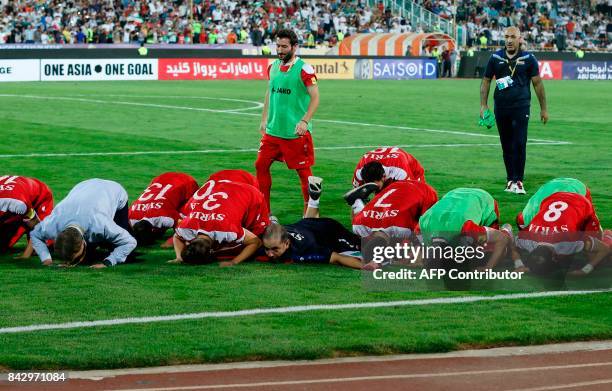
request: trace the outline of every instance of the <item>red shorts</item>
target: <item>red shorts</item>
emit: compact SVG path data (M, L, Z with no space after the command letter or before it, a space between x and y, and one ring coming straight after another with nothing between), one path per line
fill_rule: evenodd
M262 137L258 154L258 159L284 161L289 169L297 169L306 168L312 166L315 161L313 143L311 133L307 131L306 135L293 139L285 139L273 136L267 134Z

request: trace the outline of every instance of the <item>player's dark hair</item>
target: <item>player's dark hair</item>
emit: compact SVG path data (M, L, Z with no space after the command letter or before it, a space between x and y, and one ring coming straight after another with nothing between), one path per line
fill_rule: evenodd
M288 232L284 226L280 224L276 223L272 223L266 228L262 236L262 241L278 239L282 242L289 240L289 236Z
M297 35L293 30L287 29L280 29L276 34L276 39L280 39L284 38L289 39L291 46L294 46L298 44L298 39Z
M147 246L152 245L155 241L157 237L154 233L153 226L150 221L146 220L140 220L132 226L133 234L134 238L136 239L139 246Z
M362 167L361 171L361 175L362 179L365 183L379 181L383 179L385 173L383 165L377 161L372 161L367 163Z
M526 265L530 270L532 272L537 275L548 275L552 273L557 269L557 265L554 259L554 250L551 246L547 245L538 245L535 249L526 256L524 260Z
M213 258L211 253L212 245L212 240L209 238L197 238L192 241L185 247L181 253L181 257L184 263L189 264L207 264L212 262Z
M68 227L58 234L55 240L54 247L54 252L57 258L66 261L71 264L73 263L75 256L79 251L84 240L82 234L76 227Z

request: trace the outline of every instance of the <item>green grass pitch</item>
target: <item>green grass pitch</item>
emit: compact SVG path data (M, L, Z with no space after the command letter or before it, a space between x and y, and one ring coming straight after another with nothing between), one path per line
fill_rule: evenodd
M462 348L612 338L612 293L594 295L481 303L279 314L8 334L0 334L0 369L107 368L258 359L301 359L346 355L444 351ZM75 183L94 176L121 182L133 201L153 177L165 171L182 171L192 175L201 183L214 170L240 167L252 171L258 145L259 109L248 109L264 98L265 82L152 82L8 83L0 85L0 173L39 177L52 188L57 203ZM467 293L436 293L368 292L363 289L360 272L326 265L277 265L249 263L230 269L168 265L164 262L173 258L172 250L146 249L142 262L99 271L82 268L68 270L40 268L38 260L16 261L11 253L0 257L0 328L50 323L315 304L371 302L462 295ZM317 161L314 172L325 179L321 213L349 224L349 211L340 196L350 187L352 171L361 154L373 146L403 145L424 164L427 179L441 195L458 186L475 186L487 190L499 201L502 220L511 223L528 198L504 193L505 176L497 132L477 127L479 81L473 80L399 81L320 81L321 104L313 122ZM610 84L605 82L545 81L551 121L545 126L540 123L538 102L534 95L529 138L565 142L544 145L540 142L529 144L525 186L530 193L553 176L577 177L589 185L603 227L612 226L612 126L610 122ZM279 163L273 169L272 211L284 224L298 220L302 209L297 176ZM140 152L164 152L159 154L91 155L87 153ZM203 150L226 150L208 153L179 153ZM13 156L30 154L58 154L54 156Z

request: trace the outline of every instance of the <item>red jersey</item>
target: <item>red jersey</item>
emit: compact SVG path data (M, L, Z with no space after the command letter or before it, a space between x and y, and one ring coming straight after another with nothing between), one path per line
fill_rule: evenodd
M41 221L50 214L53 208L53 199L52 192L46 184L34 178L5 175L0 177L0 221L9 214L18 216L22 219L28 219L37 216Z
M558 255L568 255L582 251L584 238L589 235L601 239L601 226L592 204L585 196L579 194L567 192L558 192L549 196L542 201L538 212L526 229L518 233L517 245L521 248L531 251L540 243L551 243Z
M263 195L258 189L250 185L237 182L212 180L207 182L198 190L194 194L187 204L185 210L187 214L186 218L181 221L176 231L179 237L188 242L196 238L198 234L204 234L210 237L220 246L240 244L244 241L245 229L256 235L261 235L269 224L269 215Z
M195 179L189 175L182 173L172 172L168 172L155 177L137 200L133 202L129 210L129 219L132 224L144 219L148 220L155 228L164 229L176 227L180 219L180 212L184 205L198 189L198 185Z
M425 182L424 171L423 167L415 157L398 147L381 147L366 153L358 163L354 173L353 182L353 186L357 187L364 184L361 173L363 166L372 161L377 161L382 164L385 172L386 184L393 181L406 180L412 180Z
M211 175L207 180L224 181L222 180L229 181L238 182L248 184L255 187L255 188L259 188L259 184L255 176L248 172L244 170L238 169L228 169L219 171Z
M422 214L438 201L436 190L424 182L410 181L397 181L386 187L367 204L364 209L353 217L353 232L362 237L366 237L375 231L383 231L393 237L400 238L408 238L414 230Z

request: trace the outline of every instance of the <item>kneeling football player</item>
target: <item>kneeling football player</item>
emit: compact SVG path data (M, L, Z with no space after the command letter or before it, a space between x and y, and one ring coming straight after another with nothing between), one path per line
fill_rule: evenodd
M175 229L180 221L180 212L188 201L199 187L195 179L189 175L176 172L167 172L154 178L136 201L131 206L129 210L129 219L132 226L134 236L140 246L152 245L156 240L161 239L165 232L171 228Z
M572 256L583 252L589 261L581 269L569 271L569 275L576 276L584 276L592 272L597 265L610 254L610 245L612 245L612 236L609 231L603 233L591 200L584 195L578 193L566 191L559 191L551 194L541 200L536 213L530 218L527 226L518 233L513 250L513 258L516 268L540 274L547 274L557 269L569 267ZM523 218L531 217L523 212ZM531 205L524 210L531 210Z
M259 189L259 184L255 176L245 170L239 169L227 169L225 170L221 170L210 175L208 180L223 181L230 181L244 183L255 187Z
M419 223L419 229L423 239L423 243L428 246L433 245L449 246L458 245L480 246L491 248L492 252L486 264L477 269L491 269L495 267L506 253L511 237L511 229L505 226L501 232L499 228L499 213L497 203L489 193L481 189L473 188L457 188L449 192L421 216Z
M353 217L352 222L353 232L362 238L373 239L375 235L378 241L386 239L387 240L411 241L414 231L417 226L419 219L438 199L436 191L429 185L424 182L407 180L394 182L383 188L381 183L369 183L355 189L345 195L346 202L352 206ZM380 264L371 262L363 268L368 270L379 268ZM371 192L378 192L372 200L367 201Z
M409 153L398 147L381 147L365 153L358 163L354 172L353 181L353 186L358 187L366 183L375 182L380 182L380 187L386 186L395 181L404 180L412 180L425 182L424 169L417 159Z
M117 182L95 178L78 183L41 223L37 225L31 233L32 246L38 255L43 265L49 266L53 263L47 244L51 240L55 242L53 248L56 256L64 261L64 266L75 266L90 258L95 259L96 248L100 246L109 248L111 252L105 256L103 261L93 264L91 268L102 268L125 263L137 245L136 241L130 233L130 226L128 216L128 195L124 188Z
M18 176L5 175L0 177L0 253L4 252L13 247L24 234L29 234L32 229L53 211L53 199L52 192L46 184L34 178ZM33 252L31 241L28 239L28 244L20 258L29 258Z
M209 263L222 254L232 254L231 261L221 262L220 266L230 266L238 264L252 257L261 245L261 241L259 237L270 223L266 203L262 193L256 188L248 184L226 180L209 180L201 188L196 191L187 203L185 210L186 218L179 223L173 238L176 257L171 263L205 264Z
M529 200L523 210L518 215L516 220L519 230L522 230L528 227L534 216L538 213L543 200L553 194L559 192L566 192L578 194L585 196L590 202L592 202L590 189L585 184L578 180L573 178L555 178L541 186L533 196Z
M360 258L348 254L360 250L360 238L346 229L342 224L332 218L319 218L319 203L322 190L322 179L311 175L308 179L309 183L309 199L305 217L296 223L288 225L272 224L267 227L262 237L264 249L266 256L273 260L290 261L298 263L326 263L335 264L357 269L361 269L362 263Z

